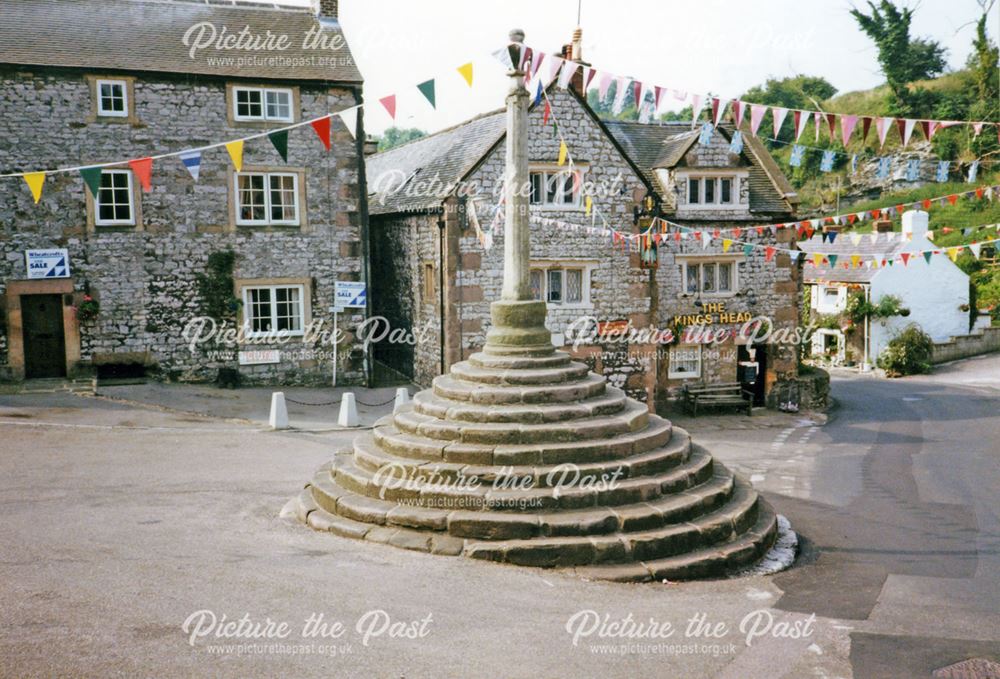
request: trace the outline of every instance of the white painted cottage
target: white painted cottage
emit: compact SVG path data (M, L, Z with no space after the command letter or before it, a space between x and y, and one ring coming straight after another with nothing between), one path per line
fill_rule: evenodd
M859 364L871 364L894 336L909 324L916 323L934 340L940 342L969 332L969 277L947 256L934 254L927 263L921 252L937 248L928 238L928 213L923 211L907 211L902 216L902 233L879 233L874 243L867 233L856 243L846 234L840 234L832 244L817 236L799 243L799 248L808 253L819 252L839 255L839 261L846 262L855 254L865 259L897 259L893 265L877 268L815 265L809 257L804 266L804 282L809 292L812 310L822 315L844 312L851 289L862 290L875 305L888 294L898 297L910 314L871 321L850 333L857 338L853 343L841 329L819 329L814 336L813 353L826 353L842 363L853 344L857 346ZM899 258L899 254L914 253L905 265Z

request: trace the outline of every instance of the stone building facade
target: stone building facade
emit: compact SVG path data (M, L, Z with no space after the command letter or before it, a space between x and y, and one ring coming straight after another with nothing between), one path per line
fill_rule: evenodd
M0 337L0 376L10 379L137 370L183 380L212 380L222 367L238 370L246 382L320 383L331 379L333 347L318 336L330 326L335 280L364 280L364 186L361 115L356 130L348 130L334 115L329 152L308 124L289 131L286 163L265 136L245 142L242 172L238 174L224 148L205 149L196 181L177 156L153 160L151 191L142 191L138 175L126 164L105 168L96 197L77 172L49 173L38 205L20 178L4 178L0 198L0 296L4 311ZM135 0L58 3L53 0L24 0L7 6L0 41L0 134L12 143L0 145L0 170L8 174L147 157L215 144L318 118L360 103L362 82L336 20L336 2L323 2L321 15L303 10ZM287 35L292 48L280 54L293 62L226 62L232 55L216 49L188 50L185 34L193 25ZM28 279L26 250L66 249L69 277ZM235 341L189 346L199 317L211 318L204 325L249 330ZM311 51L299 47L306 32L339 40L341 45L323 65L310 65ZM360 351L354 343L340 344L341 380L362 379ZM229 252L233 262L215 273L223 288L215 293L198 278L211 277L210 261L226 261ZM100 305L95 315L77 313L88 296ZM353 309L341 321L360 323L365 309ZM53 328L62 334L40 356L38 348L51 338ZM225 313L208 313L213 304Z
M532 282L538 298L548 301L548 325L555 341L633 396L653 406L668 399L683 382L728 382L737 380L737 363L754 355L761 367L760 396L762 402L783 376L792 377L797 369L795 348L751 347L733 337L718 347L644 341L619 342L609 335L574 335L574 322L586 317L602 328L672 329L677 315L701 313L704 304L723 304L722 318L711 318L711 326L739 327L731 318L768 315L775 326L796 326L800 285L797 268L786 255L765 263L762 249L744 258L741 248L724 253L718 241L709 247L661 234L656 268L645 268L636 249L586 231L592 225L636 234L649 223L635 217L635 210L657 204L661 216L695 227L724 227L776 221L794 214L794 193L775 167L764 167L759 146L734 155L728 152L732 132L719 128L706 147L696 143L689 126L603 122L586 103L579 79L566 90L551 84L545 91L550 111L540 102L529 110L529 139ZM417 328L424 341L409 345L375 346L374 357L422 385L483 346L490 321L489 303L499 298L502 277L503 229L494 231L504 175L504 111L497 111L368 158L373 263L373 314L386 316L391 325ZM689 177L712 177L719 188L723 177L731 179L728 204L687 208L676 187L685 186ZM723 263L731 278L723 290L687 289L687 268L714 266L714 277ZM794 230L748 232L742 237L759 245L773 244ZM561 138L567 144L580 191L573 191L574 181L558 163ZM592 212L588 214L583 195L592 196ZM492 247L484 247L483 233L492 235Z

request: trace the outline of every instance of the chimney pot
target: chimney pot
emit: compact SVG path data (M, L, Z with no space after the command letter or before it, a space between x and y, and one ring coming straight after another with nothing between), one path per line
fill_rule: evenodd
M879 233L891 232L893 230L892 221L888 219L882 219L875 222L875 231Z
M377 153L378 149L378 140L373 137L369 135L366 138L363 145L363 155L366 157Z

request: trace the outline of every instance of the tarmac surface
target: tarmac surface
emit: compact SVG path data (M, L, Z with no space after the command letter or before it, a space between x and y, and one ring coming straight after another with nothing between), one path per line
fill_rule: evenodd
M1000 445L1000 355L945 366L934 375L890 381L858 376L834 378L833 390L839 406L827 418L777 414L706 416L683 422L722 462L751 478L802 537L804 550L794 568L776 576L675 584L630 585L585 582L562 573L424 555L315 532L279 516L282 507L353 433L327 430L336 415L290 410L294 431L265 431L269 390L225 392L207 386L166 392L159 384L102 389L98 398L58 394L0 396L0 546L0 677L48 676L625 677L925 677L940 667L976 656L1000 663ZM359 400L375 403L393 394L357 391ZM317 390L310 401L331 397L330 390ZM372 419L392 405L370 409Z

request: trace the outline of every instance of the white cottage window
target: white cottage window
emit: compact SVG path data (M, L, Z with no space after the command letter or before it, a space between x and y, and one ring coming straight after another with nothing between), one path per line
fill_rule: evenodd
M243 288L243 303L245 331L248 337L259 337L265 334L302 336L305 323L303 301L305 292L303 285L250 286Z
M96 88L97 108L97 115L104 117L127 117L129 109L127 81L118 79L98 79L95 84Z
M241 87L233 87L233 118L238 121L270 121L293 122L292 104L293 98L292 89L282 88Z

